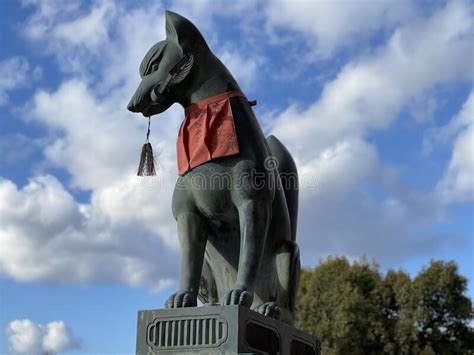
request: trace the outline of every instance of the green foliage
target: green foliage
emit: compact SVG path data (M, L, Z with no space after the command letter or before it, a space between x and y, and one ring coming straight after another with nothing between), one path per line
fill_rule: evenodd
M344 257L327 259L314 269L302 269L296 311L296 323L299 328L321 337L323 354L474 354L474 331L469 325L473 315L471 299L466 298L467 280L458 274L456 263L433 261L412 280L408 274L402 271L388 271L384 277L380 272L378 265L369 263L365 260L351 263Z

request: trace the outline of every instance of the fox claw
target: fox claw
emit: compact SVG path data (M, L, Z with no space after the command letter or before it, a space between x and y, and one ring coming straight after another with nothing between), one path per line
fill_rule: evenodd
M224 299L222 303L224 305L241 305L246 307L250 307L253 301L253 293L240 289L232 289L224 298Z
M281 311L280 307L273 302L269 302L262 304L254 308L255 311L261 314L272 318L279 319L280 319L281 315Z
M178 291L169 297L165 304L166 309L167 308L175 308L192 307L196 307L197 305L197 297L187 291Z

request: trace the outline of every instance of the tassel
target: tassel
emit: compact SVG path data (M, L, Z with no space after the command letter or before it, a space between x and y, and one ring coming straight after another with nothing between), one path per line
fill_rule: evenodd
M150 127L151 117L148 117L149 121L148 122L148 127L146 139L146 143L143 145L140 160L138 171L138 176L155 176L156 174L155 167L155 163L152 146L150 142L149 143Z

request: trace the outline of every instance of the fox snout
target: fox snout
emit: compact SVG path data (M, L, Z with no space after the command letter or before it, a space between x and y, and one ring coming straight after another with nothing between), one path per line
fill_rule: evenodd
M127 106L127 109L132 112L139 113L141 113L151 104L150 93L141 93L137 91L131 99Z
M132 112L141 113L147 117L161 113L170 107L173 103L172 98L167 95L162 95L158 96L152 91L159 86L160 80L152 80L152 77L144 77L142 81L127 106L127 109Z
M153 87L153 83L148 80L146 80L150 78L143 78L127 106L127 109L133 112L143 112L151 103L151 99L150 95Z

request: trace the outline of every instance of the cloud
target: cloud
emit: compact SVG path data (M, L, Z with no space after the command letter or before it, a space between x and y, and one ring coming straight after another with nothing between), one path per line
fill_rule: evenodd
M51 322L46 325L36 324L27 318L23 320L15 320L10 322L7 327L7 333L11 354L36 354L65 352L80 348L81 343L66 325L63 321L55 321Z
M109 21L114 15L115 7L113 3L104 1L94 6L88 14L68 22L60 23L52 29L52 33L55 38L60 41L64 41L76 45L81 45L93 50L109 39L108 33Z
M26 58L19 56L2 60L0 63L0 76L2 79L0 82L0 106L7 104L9 98L8 96L8 92L24 87L29 83L33 82L41 76L42 72L39 67L32 68L30 64Z
M258 86L259 71L260 71L264 62L263 58L256 55L245 57L238 51L229 49L218 52L217 55L235 77L241 88L245 92L246 87L255 91L255 86Z
M61 352L78 348L80 343L66 326L63 321L56 321L46 324L45 334L43 338L42 345L45 351L52 352Z
M74 284L102 282L126 284L133 287L146 287L155 292L168 286L177 275L177 247L176 228L171 212L171 196L176 178L175 150L168 148L174 146L180 118L175 108L161 118L168 121L164 132L160 132L160 141L152 137L158 157L159 178L137 178L136 172L140 150L146 130L144 120L131 117L118 105L115 97L98 101L94 92L78 79L64 82L55 92L38 91L29 107L28 117L47 126L51 134L43 148L47 162L70 173L70 183L74 190L90 191L90 203L79 203L56 178L50 175L34 176L25 187L19 187L9 180L0 181L1 209L0 235L3 245L0 255L0 271L19 281L52 281Z
M100 92L116 89L118 84L122 85L120 93L132 91L138 84L138 66L143 56L152 45L165 38L165 29L164 8L160 1L148 2L146 9L138 6L129 6L111 1L103 1L95 3L84 13L78 4L71 3L62 15L57 12L56 0L48 0L44 2L28 1L28 5L34 5L35 12L27 22L24 31L29 39L45 45L47 54L55 56L63 72L79 74L82 80L98 84ZM209 20L209 9L214 13L218 13L220 9L233 9L240 14L251 6L251 1L232 5L222 1L215 4L200 2L182 4L177 0L172 6L185 16L190 13L190 18L201 28L205 29L215 24ZM254 84L258 73L256 69L263 59L252 57L230 48L225 48L222 52L222 59L228 64L234 75L246 85ZM208 9L205 18L201 17L204 8ZM89 67L95 67L93 72ZM96 80L98 75L102 80Z
M22 5L25 7L34 9L34 13L29 17L23 29L26 36L31 39L35 40L47 35L55 22L64 20L70 17L71 14L76 13L80 7L80 1L71 0L66 3L60 0L22 0Z
M62 82L55 90L38 90L22 111L25 123L36 122L46 126L48 134L41 147L47 163L46 171L52 166L62 169L68 173L67 187L56 178L46 173L33 176L25 186L19 186L7 179L0 180L1 210L0 236L2 243L0 254L0 271L18 281L52 281L72 284L95 283L118 283L157 291L169 286L177 275L177 242L175 222L171 214L171 197L177 175L174 145L182 114L175 106L159 118L163 123L153 121L152 139L158 159L159 178L141 178L136 176L140 149L145 139L146 119L127 112L126 105L139 80L138 69L141 58L152 44L164 37L164 14L156 4L147 9L131 9L127 11L121 6L109 5L116 11L109 15L114 19L114 39L106 42L99 48L87 47L87 38L81 37L77 40L71 36L77 23L94 28L100 3L83 12L71 10L66 17L58 15L57 22L44 18L55 9L37 4L37 11L33 16L35 25L45 22L46 29L35 31L35 43L46 43L49 49L59 45L63 51L53 53L59 62L79 51L98 64L93 75L82 69L88 66L89 60L82 62L80 67L70 67L74 78ZM68 189L91 196L85 204L77 201ZM63 33L59 39L50 33ZM109 28L100 33L111 33Z
M472 78L472 65L468 58L473 46L470 37L473 23L468 4L454 2L437 9L428 17L411 22L397 28L387 42L366 56L361 56L345 65L335 79L326 83L318 100L307 107L292 105L275 117L271 131L284 142L296 157L301 172L314 177L316 188L301 191L299 235L308 255L342 253L348 255L374 254L383 262L391 263L414 254L427 253L440 245L441 239L432 234L431 228L442 216L442 205L435 193L423 194L402 183L398 176L401 172L379 161L376 146L370 142L370 133L386 129L413 100L430 100L426 94L436 86ZM454 171L466 164L464 151L452 163ZM467 150L467 137L459 142L459 151Z
M185 0L173 0L170 6L170 10L188 18L200 29L207 31L212 31L213 27L213 22L208 20L215 16L222 16L235 17L240 15L244 15L248 16L255 12L258 5L255 1L249 0L244 0L232 2L224 0L208 0L192 1L192 2Z
M267 21L267 25L271 30L285 28L305 34L313 50L325 57L333 55L335 51L347 47L359 46L372 37L375 33L379 33L384 30L390 30L408 20L412 17L414 12L413 5L407 1L347 1L343 2L331 1L324 1L281 0L277 1L269 1L265 9Z
M41 338L42 336L40 327L35 324L29 320L15 320L10 323L7 328L7 333L9 340L11 351L19 353L32 353L41 349Z
M34 98L29 115L30 119L41 122L56 133L45 147L44 152L49 161L58 166L65 169L72 175L72 186L87 190L107 185L132 173L135 168L132 164L138 159L143 133L138 125L139 121L132 121L129 116L125 113L124 106L115 107L107 105L107 99L99 102L94 95L87 87L85 83L79 80L72 80L63 83L56 92L38 91Z
M40 46L42 54L54 55L59 63L61 70L68 73L75 72L84 75L89 74L95 63L102 60L101 55L106 52L108 45L111 20L116 16L116 7L113 1L105 1L95 2L85 14L81 7L81 3L76 1L69 1L65 3L55 0L38 1L34 0L25 0L24 5L33 9L33 13L23 26L22 31L26 38Z
M443 146L449 143L461 132L466 129L471 125L473 120L474 100L474 92L471 91L468 96L461 109L457 114L452 117L449 123L443 126L430 128L426 133L423 142L423 152L426 154L430 154L439 146Z
M432 196L423 195L401 184L396 170L383 164L379 159L376 148L372 145L358 138L347 138L325 149L311 160L303 164L299 164L299 171L301 178L312 176L314 184L311 188L302 187L300 195L298 238L300 245L304 245L302 251L303 261L311 265L317 262L317 258L337 254L349 255L355 257L363 255L375 257L386 266L397 265L402 259L423 253L431 253L443 240L430 234L431 225L440 218L441 212L440 206Z
M474 92L471 92L459 113L445 126L436 129L430 132L431 141L443 143L451 139L454 139L452 154L451 158L442 178L436 186L436 191L440 196L442 200L448 203L453 202L467 202L474 201Z
M335 79L325 84L320 99L304 110L292 105L277 118L273 132L300 147L318 152L332 142L347 136L364 136L375 130L387 128L405 106L415 97L422 94L434 86L458 80L470 80L474 75L470 57L473 48L470 34L473 29L472 18L466 5L460 2L453 2L438 10L429 18L398 28L385 45L380 47L369 56L363 57L350 62L343 67Z
M111 186L108 190L96 192L90 204L81 204L76 202L73 197L55 177L46 175L32 178L27 185L20 189L12 182L4 179L0 181L0 237L2 244L0 251L0 272L18 281L51 281L72 284L97 283L109 283L124 284L134 287L146 287L155 292L170 285L172 279L176 277L174 263L177 253L173 240L168 240L168 245L159 235L174 236L169 226L172 218L166 211L165 206L160 207L159 196L156 186L145 186L132 182L122 182L121 186Z

